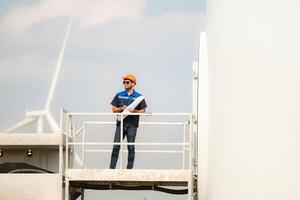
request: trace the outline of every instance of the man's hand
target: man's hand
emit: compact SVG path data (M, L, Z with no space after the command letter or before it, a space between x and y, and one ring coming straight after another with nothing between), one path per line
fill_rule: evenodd
M123 111L128 107L125 105L121 107L112 106L112 111L115 112L122 112Z
M130 113L136 112L134 111L136 110L132 108L128 110Z
M138 110L134 109L130 112L139 113L145 113L145 109L142 109Z
M125 109L126 111L127 106L125 105L121 107L123 112Z

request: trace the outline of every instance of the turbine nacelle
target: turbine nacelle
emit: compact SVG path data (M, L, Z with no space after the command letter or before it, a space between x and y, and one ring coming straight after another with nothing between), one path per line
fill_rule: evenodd
M6 133L10 132L15 131L15 130L37 122L37 133L43 133L44 131L44 120L45 118L48 122L50 128L53 133L60 133L60 129L57 123L51 115L50 112L42 110L39 110L35 111L27 111L25 115L25 119L24 119L18 123L2 132Z
M28 117L43 117L44 116L45 117L48 113L49 115L49 112L44 110L37 110L35 111L26 111L25 116Z

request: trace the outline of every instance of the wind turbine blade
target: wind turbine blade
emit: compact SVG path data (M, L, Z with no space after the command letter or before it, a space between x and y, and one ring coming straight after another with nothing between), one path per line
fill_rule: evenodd
M71 27L72 23L72 20L71 20L68 25L68 26L63 43L60 53L58 61L56 67L52 82L48 96L45 108L46 111L49 111L50 107L53 97L57 83L57 82L59 75L61 67L62 61L63 59L66 46L68 40Z
M49 123L51 130L55 133L59 133L60 131L60 129L57 123L54 119L49 113L47 116L46 114L46 117Z
M27 117L18 123L3 131L3 133L7 133L15 130L21 127L23 127L34 122L38 120L38 117Z

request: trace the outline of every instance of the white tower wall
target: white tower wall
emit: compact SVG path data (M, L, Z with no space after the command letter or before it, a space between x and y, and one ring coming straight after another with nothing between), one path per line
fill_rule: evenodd
M300 1L296 0L281 1L277 0L241 0L237 1L209 0L207 12L208 18L208 62L210 73L210 97L211 101L210 110L211 116L210 121L207 194L206 198L210 200L300 200L300 79Z

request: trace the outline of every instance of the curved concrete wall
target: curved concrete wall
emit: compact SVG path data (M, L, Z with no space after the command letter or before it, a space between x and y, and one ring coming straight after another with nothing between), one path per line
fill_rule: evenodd
M211 98L208 168L208 187L207 200L300 200L300 194L300 44L300 1L294 0L279 1L275 0L241 0L237 1L209 0L207 12L208 22L208 63L210 71L210 100Z

